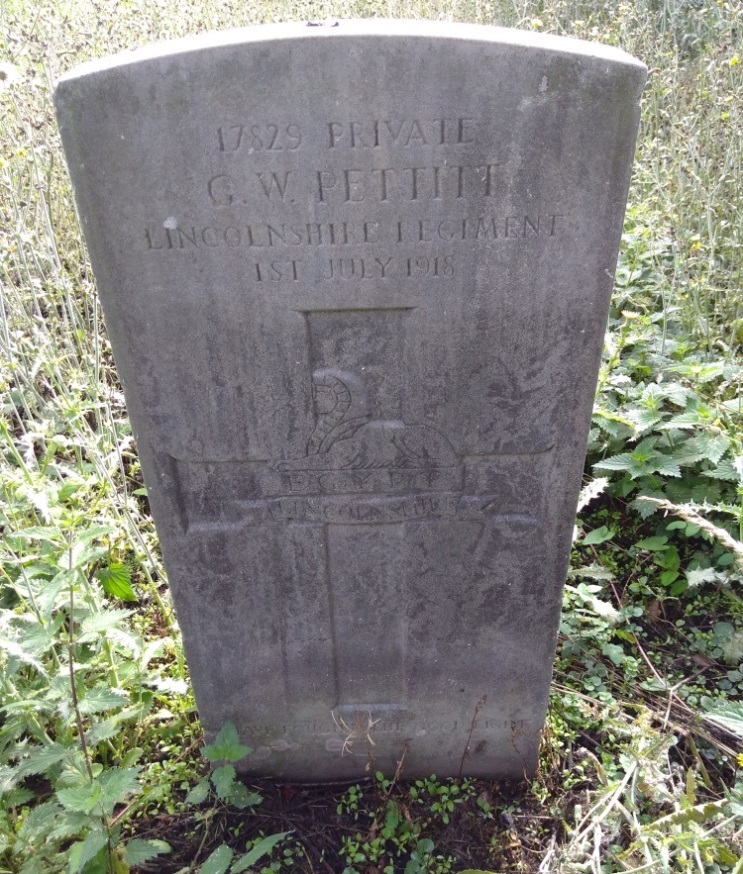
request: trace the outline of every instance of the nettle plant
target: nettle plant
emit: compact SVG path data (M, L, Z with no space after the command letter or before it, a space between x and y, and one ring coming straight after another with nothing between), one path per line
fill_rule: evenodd
M125 540L116 526L99 524L95 488L82 476L56 474L17 455L14 476L6 476L0 503L0 526L5 530L0 557L0 865L23 874L64 871L70 874L119 874L170 849L163 840L126 839L125 825L153 789L141 763L149 756L141 746L145 725L174 718L175 702L187 689L170 637L146 638L122 603L136 598L128 565L121 558ZM7 433L7 447L15 447Z
M743 540L743 368L710 355L681 338L679 310L667 299L667 281L662 271L673 256L671 243L651 245L640 230L625 236L625 244L617 273L617 288L588 447L590 467L601 479L597 492L605 487L609 495L623 500L643 519L656 518L655 532L634 544L634 550L650 553L660 583L670 595L679 595L689 587L706 582L726 582L740 577L740 545ZM684 538L699 538L719 545L702 549L685 548L688 560L684 568L678 546ZM611 539L618 530L609 524L587 535L586 546ZM666 519L667 511L678 518Z

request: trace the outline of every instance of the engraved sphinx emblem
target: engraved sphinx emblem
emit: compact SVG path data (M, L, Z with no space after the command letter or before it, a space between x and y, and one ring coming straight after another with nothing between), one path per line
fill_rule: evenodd
M316 423L307 443L307 454L302 457L280 461L274 465L277 471L332 471L415 470L434 471L440 468L453 468L460 463L448 439L428 425L408 425L401 421L373 419L370 411L367 392L362 381L352 372L330 369L321 369L314 372L312 384Z

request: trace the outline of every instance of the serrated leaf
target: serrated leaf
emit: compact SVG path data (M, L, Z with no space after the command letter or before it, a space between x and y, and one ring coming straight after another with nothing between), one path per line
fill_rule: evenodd
M655 425L662 420L663 417L657 411L648 409L641 409L634 412L633 418L636 432L641 434L649 430Z
M61 761L66 756L67 748L55 743L47 746L31 747L26 748L28 756L23 759L16 770L16 779L23 780L26 776L45 773L52 767Z
M722 726L729 731L739 737L743 739L743 703L739 702L727 702L725 704L704 713L703 717L708 720Z
M237 781L233 785L230 793L229 800L230 805L239 809L243 809L256 806L262 803L263 798L260 794L248 790L242 782Z
M18 659L18 661L31 666L43 676L47 676L47 672L44 666L33 654L29 652L19 643L7 637L4 636L0 638L0 650L4 650L10 658Z
M82 812L74 812L60 808L61 813L56 818L53 824L50 828L47 836L49 841L67 840L79 836L90 823L90 815Z
M658 473L668 476L675 477L681 477L681 472L680 467L676 460L668 456L662 455L658 455L654 460L653 470Z
M269 854L277 844L291 834L291 830L264 837L246 853L237 859L230 870L230 874L240 874L249 868L265 856Z
M233 852L227 845L223 844L210 854L210 855L199 869L199 874L225 874L229 866L233 856Z
M208 778L204 777L190 790L186 797L185 802L188 804L201 804L207 798L209 791L209 782Z
M681 413L657 425L656 430L691 430L704 424L704 421L696 411L692 410Z
M125 801L130 795L142 791L137 778L141 768L117 768L105 769L98 778L102 789L101 803L105 812L110 815L116 805Z
M576 513L580 511L604 492L609 483L608 477L599 477L593 479L589 482L581 489Z
M112 609L107 609L97 613L90 614L84 618L81 624L81 634L77 642L82 642L98 640L100 636L113 627L121 623L132 614L132 610Z
M667 383L662 386L664 396L674 404L679 407L685 407L688 399L692 393L686 387L679 383Z
M621 453L605 459L593 465L593 469L597 471L603 470L614 471L629 471L632 466L633 460L629 453Z
M240 744L236 726L231 722L227 722L218 734L213 743L204 747L201 753L211 762L225 761L236 762L251 752L251 747Z
M713 463L717 464L731 445L730 439L726 436L722 434L718 435L713 435L703 434L698 439L701 449L705 450L707 456Z
M25 843L38 844L43 843L47 838L52 828L64 812L63 808L55 802L50 801L34 806L19 828L19 836Z
M13 789L5 795L5 805L6 809L22 806L36 797L34 792L21 788Z
M60 544L60 536L55 529L51 527L35 526L31 526L26 528L14 531L9 535L13 538L32 540L39 540L48 542L54 544Z
M702 505L706 503L711 504L717 504L720 498L721 490L718 482L713 481L709 482L704 482L693 485L691 492L691 502Z
M212 773L211 778L217 795L222 801L227 799L233 786L236 776L234 765L228 764L216 768Z
M52 622L44 625L37 623L31 627L25 628L23 632L23 640L25 648L37 656L43 655L56 646L57 642L57 633L61 627L63 620L62 616L57 616Z
M702 474L707 477L736 483L741 479L735 466L732 460L726 458L721 460L714 469L702 471Z
M94 830L89 832L83 841L74 843L69 851L69 860L68 871L72 874L78 874L86 864L94 858L107 844L107 835L102 831L98 830Z
M86 691L84 696L79 700L79 708L82 713L87 714L93 714L107 711L122 707L129 703L129 697L127 692L121 689L116 689L102 685L98 685L93 688Z
M107 719L95 722L92 726L85 734L85 738L88 745L93 747L116 736L121 731L120 724L122 720L119 713L114 716Z
M78 786L72 787L57 790L56 796L59 801L66 809L77 812L77 811L88 814L92 812L95 807L100 804L102 793L102 786L96 781Z
M185 680L168 677L156 677L145 681L147 685L151 686L157 690L157 691L179 695L186 695L189 689L189 683Z
M166 854L171 852L171 846L166 842L162 840L150 839L146 840L142 839L132 839L126 845L124 851L124 861L131 866L142 864L159 855Z
M111 595L125 601L136 601L137 597L131 585L131 572L127 566L119 562L113 562L107 567L101 568L97 571L96 575L104 590Z
M688 570L685 574L688 586L693 589L706 583L723 582L726 576L713 568L696 568L698 569Z
M646 498L650 497L655 497L659 499L664 499L667 497L661 492L655 492L648 495L640 495L631 502L630 506L644 519L648 518L659 511L659 506Z

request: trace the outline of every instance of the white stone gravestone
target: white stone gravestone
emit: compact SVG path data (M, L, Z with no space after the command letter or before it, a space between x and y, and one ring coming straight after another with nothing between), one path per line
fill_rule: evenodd
M241 764L244 773L310 781L357 777L369 766L410 776L427 774L520 777L534 771L548 695L563 585L636 133L645 67L619 50L566 39L450 23L364 21L325 26L273 25L178 41L82 66L60 80L55 99L67 159L155 516L203 724L210 737L231 719L253 751Z

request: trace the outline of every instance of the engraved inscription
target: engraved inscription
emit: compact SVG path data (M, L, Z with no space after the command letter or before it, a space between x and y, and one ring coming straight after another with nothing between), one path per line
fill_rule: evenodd
M320 169L316 171L314 194L318 203L327 204L343 204L369 202L380 204L394 202L412 203L427 200L443 201L460 200L471 197L491 197L504 192L497 182L497 162L481 165L456 165L373 168L346 168L342 170Z
M295 223L247 223L239 225L188 225L172 227L156 226L145 228L143 236L146 250L188 250L202 248L239 248L254 249L311 248L455 242L487 243L557 237L561 235L563 214L544 214L496 216L489 215L472 218L449 218L437 221L422 219L396 219L388 223L372 221L352 221ZM226 191L218 196L227 197Z
M330 121L327 125L328 143L329 148L374 149L395 147L460 145L473 143L475 136L475 119L462 117L453 119L443 117L427 119Z
M216 130L219 152L236 152L243 149L250 154L255 152L294 151L300 148L302 141L302 133L300 127L295 124L280 125L275 123L263 124L232 124L220 126Z
M495 246L534 243L564 236L564 214L558 209L519 210L517 197L532 204L530 192L515 192L509 186L510 148L506 132L473 150L480 138L476 119L447 115L411 118L335 119L306 123L235 119L218 126L206 151L218 160L205 175L200 202L214 215L191 215L147 224L138 245L149 253L242 248L261 258L248 265L246 276L250 283L308 284L345 282L438 280L434 288L448 288L447 280L459 275L469 259L453 249L458 242ZM260 257L260 250L327 248L330 256L320 260ZM392 215L382 220L357 214L359 210L415 207L436 209L436 217ZM306 144L313 153L324 149L328 161L301 165L301 151ZM333 253L335 247L371 247L346 259ZM341 212L330 221L310 221L320 210ZM482 212L473 216L461 209L470 200L481 204ZM444 252L420 251L421 245L449 243ZM254 220L268 209L273 214L271 222ZM290 166L277 166L279 160L290 162ZM441 208L453 211L441 217Z

